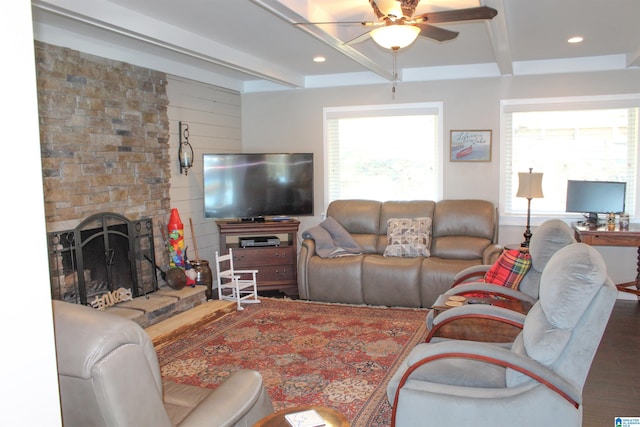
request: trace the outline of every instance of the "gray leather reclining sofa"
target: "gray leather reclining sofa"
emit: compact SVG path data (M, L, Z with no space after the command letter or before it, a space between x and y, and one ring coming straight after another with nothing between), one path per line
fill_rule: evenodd
M472 265L492 264L503 249L498 244L498 217L495 206L491 202L482 200L404 201L381 202L368 200L336 200L329 205L326 214L339 222L363 249L363 254L333 258L322 258L316 254L315 241L310 239L303 240L298 261L298 285L300 298L316 301L357 304L414 307L430 307L438 296L451 287L456 273ZM383 256L387 243L387 220L391 218L416 218L427 217L432 218L430 256L409 258Z

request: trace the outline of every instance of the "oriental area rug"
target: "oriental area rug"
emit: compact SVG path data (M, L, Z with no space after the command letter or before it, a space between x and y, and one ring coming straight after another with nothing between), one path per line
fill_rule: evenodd
M424 340L427 334L425 320L427 310L419 309L385 308L261 298L262 304L245 304L245 310L236 312L214 321L157 348L163 378L174 382L214 388L234 372L244 368L260 371L276 411L299 405L320 405L332 407L340 412L355 426L381 427L390 425L391 409L386 396L386 384L413 347Z

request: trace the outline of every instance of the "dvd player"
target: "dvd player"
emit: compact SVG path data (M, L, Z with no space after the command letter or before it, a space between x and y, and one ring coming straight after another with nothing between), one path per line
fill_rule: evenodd
M239 237L240 246L244 248L247 247L253 247L276 246L280 246L280 239L275 236L258 236L254 237Z

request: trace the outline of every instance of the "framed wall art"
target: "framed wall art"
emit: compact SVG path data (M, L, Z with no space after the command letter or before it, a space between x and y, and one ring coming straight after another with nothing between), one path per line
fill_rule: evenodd
M451 130L450 139L450 161L455 162L491 162L491 156L492 130Z

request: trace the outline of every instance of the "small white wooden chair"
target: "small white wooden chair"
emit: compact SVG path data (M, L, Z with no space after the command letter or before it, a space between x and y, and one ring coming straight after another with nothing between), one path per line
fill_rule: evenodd
M218 295L220 300L236 301L238 306L237 310L244 310L240 302L251 303L259 303L257 292L257 285L256 276L259 270L234 270L232 249L229 249L229 254L220 256L218 252L215 252L218 289ZM245 278L250 275L252 278Z

